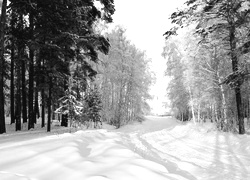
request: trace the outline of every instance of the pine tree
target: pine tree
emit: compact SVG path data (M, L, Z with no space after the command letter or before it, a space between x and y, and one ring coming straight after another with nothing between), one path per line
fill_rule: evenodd
M74 80L71 75L69 78L69 84L68 88L65 92L65 96L64 96L58 100L61 102L61 106L54 112L58 113L66 115L65 114L69 115L68 116L68 119L70 123L70 127L72 126L73 122L75 122L77 120L77 116L78 116L81 114L83 107L81 102L77 100L77 95L76 91L73 90Z
M86 102L87 106L87 114L90 121L90 122L94 122L94 128L98 128L97 127L98 122L101 122L101 117L100 113L102 109L102 105L101 96L96 85L95 84L94 88L91 88L89 92L85 95L84 101Z
M110 45L108 39L94 29L98 20L108 23L112 22L112 16L114 12L114 4L113 0L101 0L102 9L96 7L94 1L66 1L56 0L52 1L48 0L25 0L21 1L17 0L10 0L7 8L7 1L3 1L0 31L1 32L0 67L0 100L4 103L4 95L3 91L4 81L4 73L11 75L11 109L12 123L14 123L14 103L17 110L18 122L18 130L22 121L21 116L25 122L28 105L28 117L29 121L28 128L33 128L36 121L36 115L38 108L38 101L39 93L41 93L42 109L42 126L45 126L45 112L48 112L48 121L51 117L52 107L58 104L55 100L65 95L64 90L68 88L69 64L72 62L78 62L80 71L76 78L83 79L83 82L94 78L97 73L93 65L99 61L97 52L108 53ZM11 54L5 54L11 57L11 73L4 66L4 56L5 45L4 42L10 43L8 49ZM0 113L0 128L5 132L4 106L1 106ZM17 87L23 91L15 96L15 90L17 90ZM5 24L10 26L9 31L4 31ZM28 94L25 93L25 84L28 83ZM6 12L8 12L10 16L6 23ZM79 89L77 94L85 90ZM17 72L21 77L17 78ZM28 71L29 77L25 76ZM28 104L24 103L27 98Z
M1 10L0 27L0 101L2 104L0 107L0 134L4 133L6 132L5 121L5 117L4 102L5 104L4 95L4 73L5 67L4 69L5 61L4 55L5 49L5 34L6 20L6 16L7 0L3 0Z

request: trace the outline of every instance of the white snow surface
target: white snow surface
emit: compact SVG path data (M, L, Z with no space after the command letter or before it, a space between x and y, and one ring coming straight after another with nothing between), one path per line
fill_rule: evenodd
M101 130L81 130L74 133L48 133L40 131L36 134L35 131L23 133L16 133L0 135L0 179L5 180L113 180L145 180L150 179L159 180L163 179L178 180L246 180L250 179L250 135L239 135L228 133L218 132L212 123L206 123L195 125L191 123L182 123L177 121L173 118L155 117L147 117L143 123L136 123L125 126L119 129L115 129L110 126L106 125Z

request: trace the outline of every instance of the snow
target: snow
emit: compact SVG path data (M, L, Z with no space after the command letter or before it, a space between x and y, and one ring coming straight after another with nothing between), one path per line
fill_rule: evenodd
M57 129L48 134L44 130L0 135L0 180L46 180L50 179L57 180L77 179L98 180L125 180L158 179L183 180L187 179L196 180L213 180L217 179L234 180L246 180L250 179L250 135L239 135L221 132L216 131L214 124L210 123L199 124L195 126L191 123L182 123L172 118L156 117L147 117L147 120L142 123L136 123L125 126L119 129L115 129L105 124L102 129L94 130L80 130L74 133L68 133L66 129L61 130Z

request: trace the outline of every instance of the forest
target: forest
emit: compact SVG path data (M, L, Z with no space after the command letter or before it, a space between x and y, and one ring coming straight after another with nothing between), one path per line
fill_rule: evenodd
M0 0L0 180L153 180L250 180L250 24L250 0L83 0Z
M119 26L115 27L112 31L108 31L107 25L113 22L112 16L115 11L114 0L101 0L97 1L89 0L80 1L76 0L3 0L1 6L0 47L0 134L6 133L6 124L15 124L15 131L34 129L38 125L51 131L51 122L55 119L60 120L60 125L67 127L77 123L84 123L88 121L104 121L118 128L132 121L142 121L143 115L151 110L146 102L150 97L148 90L153 81L153 77L149 67L150 60L144 52L135 47L125 36L125 29Z
M217 123L218 130L237 132L244 135L246 123L250 123L249 68L250 34L249 28L250 18L250 2L246 0L210 0L206 1L200 0L188 0L182 8L171 14L171 18L172 26L164 35L166 39L165 46L162 55L167 59L167 66L166 75L171 77L171 81L168 88L168 94L176 117L184 121L191 119L196 123L208 120Z
M15 124L15 131L34 129L38 124L50 131L52 121L57 118L62 126L67 127L77 123L84 124L90 121L96 122L104 121L118 128L130 122L137 121L143 121L143 115L150 113L150 107L147 102L152 97L149 93L150 87L154 82L154 75L150 69L151 59L147 57L146 52L139 49L127 39L125 27L117 26L110 31L109 26L113 21L112 16L115 12L115 6L113 0L101 0L97 1L89 0L80 1L76 0L58 0L54 1L44 0L3 0L1 6L0 47L0 103L0 134L6 133L6 124ZM250 13L250 2L246 0L188 0L183 6L170 15L172 26L164 33L165 43L162 54L166 61L166 69L165 73L171 80L166 91L174 116L183 121L192 120L195 124L210 121L216 123L218 130L236 132L244 135L246 124L250 124L249 65L250 37L249 33Z

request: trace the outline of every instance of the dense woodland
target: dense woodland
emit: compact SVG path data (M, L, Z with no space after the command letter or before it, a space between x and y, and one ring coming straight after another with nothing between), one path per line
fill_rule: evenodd
M249 93L250 87L249 74L250 60L249 62L250 40L250 33L249 29L250 21L250 2L246 0L188 0L183 8L173 13L170 18L172 22L173 27L165 33L166 43L163 51L163 55L167 60L167 66L166 75L171 76L172 79L168 89L168 94L177 118L184 120L193 119L194 122L202 122L209 119L217 123L219 129L226 131L235 131L241 134L245 134L245 129L244 118L249 124L250 112L250 98Z
M3 0L1 6L0 47L0 134L6 133L6 116L10 117L10 123L15 125L16 131L22 130L22 124L27 123L27 129L32 129L36 123L41 122L41 127L46 127L49 132L51 128L51 120L59 118L62 126L70 126L76 121L80 122L87 121L98 121L102 119L118 127L131 121L139 120L149 108L145 101L150 97L147 91L151 82L151 77L148 67L148 60L144 53L139 50L126 39L124 34L125 30L119 26L111 32L107 31L106 24L111 23L115 9L113 0L101 0L97 1L89 0L9 0Z
M0 107L0 133L6 133L6 117L10 117L10 123L15 125L17 131L22 130L22 124L27 123L27 129L33 129L38 122L50 132L51 119L59 119L62 126L72 126L73 122L83 123L87 121L98 121L102 120L119 127L131 121L141 121L144 114L150 111L147 101L150 97L148 90L154 79L149 69L150 59L126 39L124 28L118 26L111 31L107 29L107 24L112 23L112 16L115 11L113 0L101 0L97 1L89 0L80 1L76 0L58 0L54 1L42 0L3 0L1 6L0 47L0 102L4 102ZM249 68L249 60L250 42L249 38L250 8L250 2L246 0L188 0L182 8L173 13L170 18L174 26L164 34L166 41L162 54L167 60L166 75L171 77L171 81L168 87L168 94L175 116L182 120L192 120L196 123L208 120L217 123L218 129L225 131L232 131L245 134L245 123L250 123Z
M99 70L101 72L98 76L97 81L100 86L101 91L102 95L103 113L103 118L107 120L109 123L113 124L118 127L134 120L141 121L143 120L143 115L150 113L150 108L148 104L147 105L147 100L151 98L149 94L149 88L153 81L154 77L149 67L150 59L147 58L146 54L138 49L126 39L125 34L125 30L120 27L116 27L112 32L108 34L111 46L110 51L108 55L102 55L101 57L103 65Z

